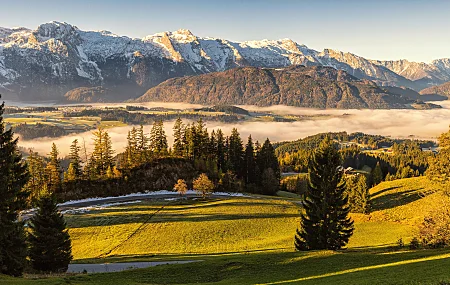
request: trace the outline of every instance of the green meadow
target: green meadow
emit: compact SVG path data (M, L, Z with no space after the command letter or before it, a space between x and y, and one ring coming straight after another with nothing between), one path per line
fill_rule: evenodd
M159 266L114 273L88 274L56 276L27 276L23 278L0 277L0 284L437 284L449 284L450 280L450 249L430 250L409 250L407 246L399 248L396 242L401 238L406 245L417 233L417 226L430 211L441 201L448 198L436 191L424 177L418 177L382 183L371 189L372 208L370 214L352 214L355 224L355 231L347 249L335 252L329 251L294 252L293 239L299 220L300 202L294 198L256 196L204 200L161 201L157 200L96 210L82 214L74 214L66 216L73 244L74 263L92 263L169 260L198 260L194 263Z

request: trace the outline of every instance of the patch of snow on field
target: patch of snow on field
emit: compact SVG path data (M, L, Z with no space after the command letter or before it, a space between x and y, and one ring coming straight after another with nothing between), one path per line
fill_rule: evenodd
M113 199L130 198L137 197L135 198L152 196L167 195L178 195L178 193L173 191L163 190L158 191L140 193L134 193L120 196L100 197L90 198L77 200L73 200L58 204L58 206L69 206L75 204L91 202L95 202L104 200ZM213 192L212 195L217 196L240 197L248 197L242 193L215 192ZM185 193L189 195L194 195L199 194L197 191L189 190Z
M121 205L134 204L142 202L143 201L137 200L136 201L122 202L111 203L100 205L89 206L85 207L77 208L61 211L62 214L81 214L95 210L100 210L109 207L117 206Z

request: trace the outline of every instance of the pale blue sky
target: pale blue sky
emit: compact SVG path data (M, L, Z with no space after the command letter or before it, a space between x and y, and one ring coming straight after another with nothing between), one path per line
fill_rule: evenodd
M0 26L5 27L23 26L34 29L41 23L54 20L67 22L86 30L108 30L117 34L135 37L141 37L163 31L170 31L182 28L190 29L195 35L217 37L236 41L289 38L316 50L328 48L351 52L372 59L404 59L429 62L433 59L450 57L450 1L426 0L385 0L369 1L343 0L263 1L234 0L210 1L197 0L187 1L98 0L60 1L52 0L0 0Z

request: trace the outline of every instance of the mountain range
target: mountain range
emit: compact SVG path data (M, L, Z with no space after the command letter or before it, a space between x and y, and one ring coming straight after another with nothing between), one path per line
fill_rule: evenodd
M83 31L67 23L51 22L40 25L34 30L23 28L0 28L0 92L8 97L14 96L23 101L52 100L61 100L68 91L66 98L86 98L79 93L88 94L90 86L101 91L104 101L120 101L139 97L149 89L171 78L221 72L240 67L282 68L295 65L332 67L344 71L353 77L362 80L369 80L381 86L392 86L412 89L418 91L450 80L450 59L439 59L429 63L417 63L404 60L392 61L371 60L349 53L328 49L317 51L289 39L236 42L223 39L194 36L190 31L181 29L174 32L164 32L147 36L141 39L119 36L108 31Z

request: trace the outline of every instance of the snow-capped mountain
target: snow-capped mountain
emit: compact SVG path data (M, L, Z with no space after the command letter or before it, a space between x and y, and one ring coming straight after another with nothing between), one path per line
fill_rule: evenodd
M22 100L59 99L69 90L79 87L104 86L113 91L112 100L128 99L141 95L148 89L170 78L221 71L240 66L279 67L302 64L307 66L322 65L344 70L361 79L369 79L381 85L403 86L419 90L427 86L450 80L450 59L436 60L430 64L395 61L388 62L368 60L353 54L326 49L322 52L316 51L289 39L234 42L223 39L197 37L188 30L181 29L174 32L162 32L139 39L120 36L107 31L83 31L68 23L50 22L39 26L36 30L21 28L0 28L0 93L18 95Z

